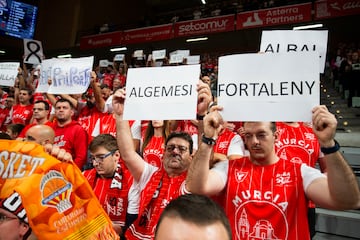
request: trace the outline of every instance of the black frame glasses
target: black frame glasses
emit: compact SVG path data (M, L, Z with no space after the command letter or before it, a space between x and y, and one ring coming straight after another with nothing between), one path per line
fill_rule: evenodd
M90 155L92 156L89 157L92 162L101 163L105 160L104 159L112 155L117 151L115 150L116 151L111 151L105 154L94 156Z
M185 153L188 149L186 146L171 144L170 145L166 145L165 148L165 149L167 152L171 152L175 150L173 149L178 149L181 154Z

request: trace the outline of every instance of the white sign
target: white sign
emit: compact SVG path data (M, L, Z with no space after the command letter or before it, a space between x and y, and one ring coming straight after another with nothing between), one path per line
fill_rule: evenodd
M171 64L178 63L182 63L184 58L184 55L180 54L174 54L170 56L170 58L169 63Z
M107 67L109 64L110 62L106 59L101 60L99 62L99 66L102 67Z
M114 61L123 61L125 56L124 54L116 54L114 58Z
M90 83L90 76L92 69L94 58L93 56L90 57L61 59L56 58L45 60L43 62L41 68L40 80L36 92L47 92L53 94L78 94L86 92L87 89ZM51 85L47 84L49 79L51 79Z
M261 39L260 52L271 53L290 53L313 52L317 52L320 57L320 66L319 64L320 73L323 73L324 71L326 59L327 43L328 39L328 30L276 30L274 31L263 31Z
M199 81L200 69L200 65L185 65L183 66L151 67L152 68L130 68L128 71L126 85L126 99L124 109L124 119L133 120L163 120L196 119L197 97L196 85Z
M300 121L311 122L312 108L318 105L320 101L319 70L318 54L313 52L305 52L297 54L244 54L219 57L218 89L218 104L224 107L222 114L225 120L230 121Z
M18 69L20 65L20 63L16 62L2 62L4 63L0 63L0 86L14 86L16 77L17 77L18 71Z
M190 50L177 50L175 51L174 51L170 53L169 54L170 58L172 55L176 55L181 54L185 57L190 55Z
M138 50L134 51L133 57L136 58L141 58L142 59L144 55L143 50Z
M189 65L195 64L199 64L200 62L200 55L192 55L194 56L190 56L184 57L188 60L185 62Z
M24 39L23 41L24 45L24 63L36 64L40 64L44 58L44 56L42 46L42 42L37 40L28 39Z
M166 56L166 49L162 49L164 50L158 50L152 51L152 57L154 61L158 60L159 59L164 59Z

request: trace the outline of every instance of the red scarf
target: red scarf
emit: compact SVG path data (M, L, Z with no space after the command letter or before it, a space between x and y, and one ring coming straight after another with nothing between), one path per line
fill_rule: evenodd
M113 222L122 226L125 226L126 215L128 203L128 192L130 187L132 183L132 176L122 163L119 161L115 172L113 178L100 178L95 169L93 169L83 172L88 181L90 185L93 189L101 204L105 211Z

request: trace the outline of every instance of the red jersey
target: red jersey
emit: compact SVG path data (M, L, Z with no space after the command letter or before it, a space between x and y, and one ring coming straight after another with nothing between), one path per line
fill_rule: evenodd
M79 123L73 120L73 121L66 125L62 127L58 126L56 123L52 126L55 132L54 145L58 146L66 151L72 155L73 160L77 166L78 166L81 170L86 163L87 159L88 136L86 132L79 124Z
M4 124L10 113L10 109L9 109L5 107L4 108L0 108L0 130L6 131L6 128Z
M303 162L309 166L314 167L319 158L320 152L320 146L316 136L313 132L312 128L304 125L304 123L299 123L299 127L293 127L281 122L277 122L276 125L279 135L276 141L275 146L275 150L277 155L285 160L289 160Z
M264 166L254 165L247 156L243 158L229 161L229 167L226 193L226 201L225 210L230 222L233 233L233 239L298 239L305 240L310 238L308 227L307 212L307 200L305 196L301 171L301 164L294 163L283 159L272 165Z
M228 156L232 154L244 155L244 153L242 149L240 148L244 148L243 144L241 144L241 140L240 135L238 138L237 144L240 146L235 146L237 150L235 151L237 152L229 152L229 149L232 142L232 139L239 135L237 135L237 134L233 132L228 129L225 129L218 137L216 141L216 143L213 148L215 153L220 153L225 155Z
M157 167L161 168L162 164L162 159L164 151L165 145L165 138L163 137L157 137L153 136L148 143L144 149L142 155L144 160L150 164Z
M157 223L162 212L167 205L171 200L176 198L181 195L185 194L185 186L186 172L185 172L178 176L174 177L169 177L163 168L161 168L152 175L148 183L144 189L141 193L140 198L140 202L139 213L138 217L132 225L128 229L125 236L127 240L133 240L144 239L149 240L154 238L155 230Z
M96 123L103 113L99 112L96 107L90 108L86 106L84 106L81 110L77 119L78 122L83 128L87 133L88 137L88 144L89 142L89 145L93 138L92 135L92 133L95 127Z
M113 177L109 178L101 178L96 172L95 168L88 170L84 171L83 175L84 174L103 208L113 223L125 226L126 217L128 201L128 194L130 187L132 183L132 177L130 173L120 159L117 168Z
M33 111L33 104L28 105L24 106L17 104L12 107L12 123L19 123L24 125L28 125L29 124L32 117Z
M194 134L198 134L198 130L197 126L193 124L190 120L179 120L177 129L175 130L178 131L183 131L189 133L192 137Z

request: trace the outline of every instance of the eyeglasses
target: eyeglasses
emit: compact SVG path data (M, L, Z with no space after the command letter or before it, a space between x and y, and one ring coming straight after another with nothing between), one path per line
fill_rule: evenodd
M187 147L179 145L167 145L165 148L167 152L171 152L175 149L178 149L181 154L185 153L188 149Z
M90 156L90 160L93 162L95 161L97 163L101 163L103 162L105 158L109 157L109 156L114 154L115 151L111 151L105 154L94 156Z
M11 217L7 216L2 213L0 213L0 223L4 223L3 222L15 219L19 219L16 217Z

